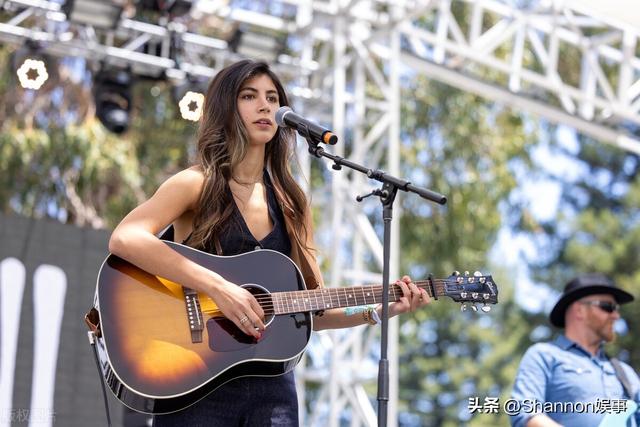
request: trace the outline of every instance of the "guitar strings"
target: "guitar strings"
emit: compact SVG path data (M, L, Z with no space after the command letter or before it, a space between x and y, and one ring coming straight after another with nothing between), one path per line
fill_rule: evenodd
M315 291L321 294L322 303L326 304L324 299L326 295L325 291L329 291L329 301L331 302L332 298L337 298L339 306L344 302L348 302L351 296L347 297L344 293L347 289L351 291L357 302L359 297L356 288L360 290L365 298L364 293L365 289L369 291L373 290L375 294L383 289L382 285L368 285L352 288L335 288L307 291L300 291L280 292L274 295L281 295L285 294L285 297L289 297L297 292L311 292ZM275 314L275 305L278 304L284 309L282 313L295 312L300 312L297 300L289 301L285 300L281 300L276 303L273 298L274 294L254 294L254 296L265 312L265 315ZM401 293L401 286L392 283L389 294L393 293L394 298L398 299L397 293ZM444 280L438 279L433 281L436 290L441 292L444 288ZM418 287L429 287L429 281L415 282ZM313 305L314 296L318 305L318 294L304 298L308 301L311 300L311 305ZM293 311L289 311L289 305L293 306L294 304L298 306ZM373 296L375 302L375 296L382 296L378 294ZM354 305L362 305L359 303L355 303ZM344 295L339 295L341 291Z
M291 298L291 294L297 292L306 292L304 291L292 291L288 292L279 292L275 294L264 293L260 294L252 294L258 302L266 315L276 314L275 305L279 305L284 309L281 313L289 313L288 306L298 305L297 299L293 300L281 300L274 303L274 296L285 295L285 298ZM314 296L316 305L326 305L325 299L326 295L324 291L328 291L329 295L329 301L331 302L333 298L337 298L338 304L342 304L344 298L347 303L346 295L338 295L339 291L345 292L343 288L332 288L328 289L317 290L316 295L308 296L305 300L310 300L312 306L314 303ZM366 299L364 295L365 288L368 291L382 291L382 285L371 285L348 289L352 290L358 288L362 291L362 295ZM393 298L398 298L397 293L401 293L400 286L393 284L389 294L393 293ZM360 296L357 296L358 291L352 292L355 296L356 302ZM300 312L299 307L290 312ZM319 304L318 293L320 294L320 299L323 300ZM306 291L313 294L316 290ZM354 305L362 305L359 303L355 303ZM379 298L383 295L378 294ZM320 306L316 309L322 309ZM313 312L313 309L308 310Z
M347 296L343 293L348 289L354 295L356 299L361 298L358 294L359 290L364 295L365 290L375 292L377 294L373 296L381 296L377 292L382 290L382 285L373 285L369 286L364 286L352 288L324 288L320 290L295 291L279 292L275 294L268 293L254 294L254 296L258 302L272 300L274 295L284 295L289 296L298 292L305 292L310 295L307 299L315 297L317 299L319 295L323 300L328 292L330 298L338 298L338 300ZM401 293L401 289L400 286L394 284L390 289L390 294L393 293L395 298L397 297L396 293ZM435 290L442 291L444 288L438 285ZM418 285L419 287L423 287L422 285Z
M342 298L347 302L351 295L348 296L344 294L348 289L358 302L358 290L361 292L366 301L367 297L364 294L365 290L374 292L374 303L376 296L381 297L382 285L365 285L361 286L348 288L326 288L309 290L287 291L283 292L254 294L254 297L260 305L266 315L272 315L299 312L301 312L297 300L302 298L301 294L297 299L290 300L295 294L304 292L308 295L305 299L313 305L315 297L315 304L319 306L319 296L322 300L322 304L326 305L325 298L328 292L330 304L333 298L337 298L339 306L343 303ZM426 288L430 297L435 297L431 292L432 285L436 295L443 295L446 283L451 279L434 279L413 282L420 288ZM389 294L398 300L397 292L403 294L400 286L394 283L390 285L390 289ZM286 299L278 298L280 300L275 303L273 298L280 295ZM280 305L283 309L281 312L277 312L276 305ZM326 307L317 307L316 309L320 310L333 307L328 306ZM290 311L289 306L297 305L296 309ZM361 303L355 303L354 305L361 305ZM313 309L301 311L313 311Z
M355 294L359 291L364 292L365 290L382 291L382 285L366 285L362 286L345 288L328 288L305 290L279 292L276 294L288 294L298 292L305 292L312 293L316 292L321 293L330 293L332 294L343 293L348 290ZM392 292L401 291L400 285L392 284L390 288L390 293ZM429 284L422 284L422 282L414 282L419 288L428 288ZM444 285L444 283L437 283L436 281L435 286L436 290L441 291L445 288L437 285ZM254 294L254 297L269 296L274 295L269 293L264 294Z

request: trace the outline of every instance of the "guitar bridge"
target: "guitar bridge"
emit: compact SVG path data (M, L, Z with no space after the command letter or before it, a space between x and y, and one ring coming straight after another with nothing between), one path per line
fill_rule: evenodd
M183 288L185 299L185 305L188 323L191 334L192 343L199 343L203 341L203 332L204 326L202 312L197 292L191 289Z

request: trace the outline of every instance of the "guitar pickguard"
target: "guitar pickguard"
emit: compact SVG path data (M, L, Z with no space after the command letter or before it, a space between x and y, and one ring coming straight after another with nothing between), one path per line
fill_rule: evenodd
M209 347L212 351L219 352L237 351L257 343L257 341L254 337L247 335L243 332L231 321L225 318L218 318L214 319L210 319L205 323L209 338L208 343ZM269 332L265 331L265 334Z

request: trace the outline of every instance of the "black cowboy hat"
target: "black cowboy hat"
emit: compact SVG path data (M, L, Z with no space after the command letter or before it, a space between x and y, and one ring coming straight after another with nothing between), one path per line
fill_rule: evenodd
M565 313L570 304L583 297L594 294L611 294L619 305L633 301L634 297L629 293L619 288L608 278L601 274L586 274L577 277L568 282L565 287L561 297L553 308L549 316L551 324L562 329L565 325Z

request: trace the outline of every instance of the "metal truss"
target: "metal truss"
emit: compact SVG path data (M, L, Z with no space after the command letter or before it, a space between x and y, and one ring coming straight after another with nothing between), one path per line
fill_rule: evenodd
M389 69L389 58L377 58L367 46L363 31L375 27L375 15L367 14L361 26L354 26L354 20L342 12L362 14L362 7L354 4L337 7L334 3L308 2L295 5L295 19L287 21L263 12L224 6L214 10L215 15L230 21L273 32L282 32L300 40L299 49L290 55L280 55L275 67L288 82L298 110L332 123L334 132L341 136L353 131L353 142L344 137L334 152L377 169L383 165L389 173L399 174L399 64L396 58ZM0 23L0 41L19 45L30 39L40 42L41 50L57 56L80 56L93 63L101 63L130 68L136 74L153 78L169 78L177 83L190 77L210 78L226 63L241 57L230 51L227 40L201 36L188 32L186 24L174 22L158 25L125 19L114 30L106 31L67 23L58 3L34 0L10 0L3 3L8 20ZM297 375L303 402L306 389L318 391L310 411L301 413L303 425L329 424L336 427L344 417L350 417L352 425L374 425L376 421L374 406L364 387L367 383L374 386L376 369L362 370L372 360L370 354L376 333L374 327L366 331L363 326L347 333L324 332L317 335ZM349 176L343 172L328 177L325 188L313 190L314 200L332 208L331 215L317 226L320 245L325 248L320 260L330 267L329 285L380 282L380 274L369 272L364 260L371 253L380 272L382 265L382 246L370 220L354 202L355 195L365 193L369 188L362 177ZM391 426L396 423L397 379L397 326L393 321L390 326L391 400L388 412ZM397 240L400 211L395 211L392 275L397 276ZM397 33L392 37L386 34L383 41L389 49L393 40L395 53L400 51ZM372 84L379 88L374 94L367 94L367 86ZM308 174L310 159L302 155ZM341 239L328 239L330 235L342 235ZM332 242L329 248L323 241Z
M330 125L341 140L331 151L374 168L381 168L399 176L400 94L399 79L403 73L419 73L560 124L567 124L582 133L640 155L640 142L626 130L640 125L640 59L638 55L638 29L596 17L558 1L531 1L529 9L519 9L497 0L285 0L278 2L216 1L199 19L211 16L256 30L289 37L287 54L280 54L274 66L287 82L296 111ZM189 31L189 22L169 22L159 25L124 19L115 30L104 32L68 23L57 2L41 0L5 0L0 18L0 41L18 45L29 39L41 41L44 50L59 56L77 55L95 61L130 67L140 75L169 78L177 82L193 77L210 78L226 63L240 58L223 38L202 36ZM349 330L317 333L297 374L301 402L314 400L301 415L303 425L376 425L375 392L377 328L360 327ZM375 224L381 210L377 201L370 200L357 206L354 195L366 193L375 184L345 170L336 171L305 154L306 145L301 140L302 173L308 177L312 163L321 165L325 186L308 191L323 214L316 228L320 257L330 286L381 282L382 246ZM397 321L390 323L391 399L388 412L390 427L397 424ZM398 277L398 224L401 213L398 207L394 213L391 277Z
M319 7L315 2L317 9L297 18L299 22L313 22L300 54L303 59L313 52L320 52L314 59L319 63L332 63L331 67L319 69L307 77L306 88L332 99L329 121L337 135L350 135L333 148L334 153L374 168L384 168L392 174L399 175L399 51L400 40L397 31L387 31L377 40L396 54L382 59L371 51L367 43L367 34L379 25L371 17L370 11L355 4L332 8L330 2ZM348 421L351 426L376 425L375 390L377 367L371 350L379 346L376 328L359 327L346 331L330 331L320 333L303 365L298 370L299 390L315 390L315 395L309 399L301 398L313 402L308 412L303 413L302 424L338 426ZM381 213L380 202L373 201L362 207L355 202L355 196L369 192L373 184L360 175L343 170L335 173L326 164L328 179L326 188L314 192L314 199L329 195L331 200L320 200L320 206L331 206L331 214L323 216L316 229L329 231L319 234L322 258L329 267L328 286L381 283L382 245L370 218ZM391 371L390 401L388 410L390 427L397 424L397 319L390 323L389 356ZM391 278L398 275L398 225L400 213L397 207L393 227ZM309 116L322 117L327 105L307 101L301 106ZM349 13L370 17L367 21L355 20ZM373 266L366 263L367 258L373 258Z
M640 125L640 62L638 41L640 27L618 22L593 14L576 2L552 0L532 1L528 9L517 9L497 0L440 0L429 2L430 11L416 20L406 20L399 25L406 42L402 54L403 62L415 69L454 86L541 116L553 122L566 124L591 137L640 154L640 141L625 130Z

